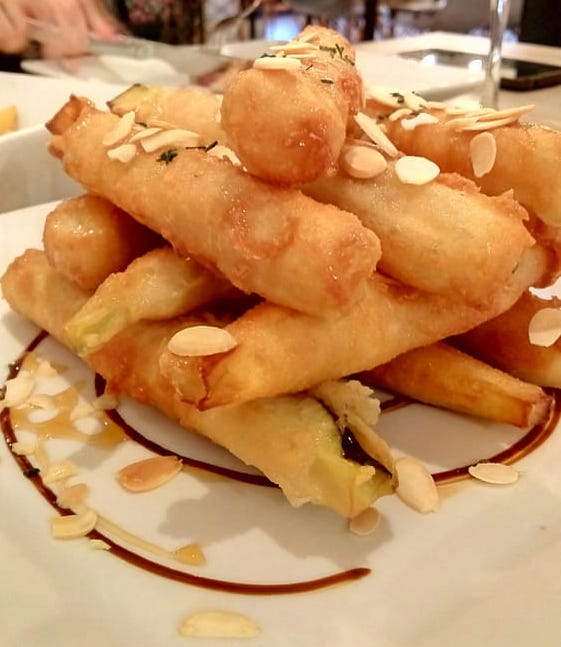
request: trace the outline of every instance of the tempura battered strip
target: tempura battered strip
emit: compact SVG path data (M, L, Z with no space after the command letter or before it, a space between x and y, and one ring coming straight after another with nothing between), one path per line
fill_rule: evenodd
M380 237L383 253L379 263L380 270L406 284L476 306L488 303L494 293L506 283L525 249L534 243L521 221L528 215L516 202L506 197L492 199L480 193L475 184L456 175L441 175L435 180L422 186L404 185L396 176L394 165L390 162L384 172L372 179L356 180L341 173L333 177L321 179L304 187L304 192L322 202L327 202L357 214L365 226L373 230Z
M225 407L202 413L187 405L176 402L171 385L159 374L158 361L160 349L185 320L172 320L163 322L144 322L135 325L118 335L101 350L84 358L88 365L106 378L111 389L158 408L187 429L194 430L227 449L241 460L258 468L272 481L278 484L292 505L298 506L310 502L328 507L351 519L372 504L375 499L392 491L391 479L385 470L360 465L343 457L340 434L333 419L317 400L303 396L269 399L233 407ZM48 264L41 251L30 250L11 264L1 281L4 296L12 307L66 345L68 340L64 332L64 323L86 303L88 294L56 273Z
M220 118L221 96L204 89L194 87L172 88L135 84L107 103L112 112L120 116L132 110L136 113L136 121L145 124L149 127L160 122L165 122L179 128L183 128L199 133L203 145L208 145L215 141L224 143L226 138L220 124Z
M444 342L440 342L421 348L415 349L399 356L388 363L361 374L361 381L379 386L428 404L524 428L545 422L549 419L554 400L539 387L515 378L465 354Z
M530 322L536 313L545 308L561 309L561 300L556 298L550 300L541 298L527 291L512 307L500 316L481 325L455 339L454 342L463 350L523 380L545 387L561 388L561 340L556 341L551 347L545 347L532 344L529 339L529 328Z
M436 162L443 171L456 172L475 181L488 195L498 195L513 188L514 198L548 224L556 226L561 225L561 167L559 163L561 156L561 133L538 125L515 122L501 127L489 128L488 132L494 140L496 147L496 157L490 171L480 177L475 177L470 154L470 142L483 131L462 129L451 120L470 120L470 114L457 115L441 110L422 108L423 112L427 112L438 118L438 123L421 125L408 130L403 125L411 116L406 115L394 120L387 118L383 121L389 137L398 148L407 154L424 156ZM392 109L372 99L368 101L368 112L376 115L392 113ZM492 114L485 119L492 119Z
M164 247L153 250L131 262L123 272L112 274L99 285L93 295L67 324L65 329L72 347L77 354L83 355L98 349L116 334L136 322L142 320L159 320L173 318L205 305L220 297L237 293L230 283L206 270L192 259L185 259L176 255L170 247Z
M221 111L223 128L227 135L229 143L249 172L271 183L291 185L310 181L335 171L340 152L345 140L348 119L362 107L362 83L354 64L354 52L346 39L332 30L310 25L283 51L277 51L275 59L268 58L258 59L253 68L239 73L226 87ZM299 58L292 58L295 44L302 49ZM291 62L290 69L277 69L278 65L288 67Z
M52 266L59 272L85 289L93 290L112 273L122 271L133 259L162 242L156 234L141 225L120 209L101 197L92 195L84 195L63 201L48 215L44 226L43 239L46 254Z
M102 141L105 134L113 129L119 119L114 115L102 113L87 104L74 125L59 133L56 118L50 122L50 129L59 134L52 141L54 152L61 156L66 172L89 189L109 199L168 240L179 254L193 257L204 265L221 273L242 291L257 293L276 303L310 313L325 314L326 310L343 307L362 291L365 280L372 272L380 255L380 244L374 233L364 228L356 216L328 205L321 205L297 191L267 186L225 161L219 160L200 150L175 150L175 157L162 159L162 151L147 153L139 149L129 163L110 160Z
M225 354L198 358L178 356L165 349L160 363L163 371L174 383L181 397L204 408L251 400L256 398L304 390L329 379L335 379L378 366L409 350L467 330L505 310L513 304L524 290L542 275L545 262L543 253L537 246L526 250L508 285L495 295L494 301L485 309L475 309L444 298L402 285L376 274L370 282L365 297L346 311L322 319L295 312L267 303L260 304L226 327L237 343L237 347Z

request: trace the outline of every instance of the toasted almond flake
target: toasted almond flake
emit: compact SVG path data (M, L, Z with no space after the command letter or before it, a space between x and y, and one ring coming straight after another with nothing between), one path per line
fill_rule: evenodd
M86 417L93 414L97 413L97 410L93 406L88 403L77 403L74 407L70 413L70 420L74 422L75 421Z
M105 393L95 399L92 404L95 410L109 410L114 409L119 405L118 398L113 394Z
M51 396L44 394L36 394L29 397L27 403L28 405L39 409L50 410L57 408L55 399Z
M73 514L56 517L51 520L51 532L53 537L59 539L71 539L85 536L93 530L97 521L97 514L91 509L79 514Z
M511 484L517 481L519 476L519 472L511 466L499 463L485 462L470 466L468 469L469 474L476 479L490 484L503 485Z
M84 503L89 492L88 486L84 483L76 483L76 484L62 488L58 494L57 499L57 503L61 508L68 509L72 509Z
M50 464L45 471L43 478L43 482L46 484L51 484L68 478L77 474L78 470L77 466L71 460L64 460Z
M241 166L241 162L232 149L226 146L218 144L208 151L208 155L222 159L226 159L236 166Z
M521 116L530 112L535 108L535 104L529 104L527 105L500 110L484 109L481 112L482 114L479 120L480 122L489 121L493 121L508 118L520 118Z
M26 371L22 371L15 377L10 379L5 382L5 395L2 401L0 399L0 410L4 407L15 407L23 405L31 395L35 385L35 381L32 375Z
M172 353L181 356L203 356L226 352L238 345L233 336L227 330L212 326L202 325L185 328L177 332L168 342L168 350Z
M158 128L167 130L172 129L176 129L177 125L165 120L155 117L148 119L147 124L148 128L156 127Z
M451 116L464 116L470 114L474 109L474 104L469 104L464 106L448 106L444 109L446 113Z
M380 513L374 508L371 507L366 509L349 521L349 530L353 533L359 536L366 536L372 534L378 526L380 521Z
M297 42L306 43L310 42L312 40L318 36L318 32L316 30L310 29L308 32L300 36L299 36L295 39Z
M287 57L290 58L296 59L301 61L311 59L315 59L320 55L316 52L310 52L308 53L291 53L287 54Z
M26 456L34 454L37 447L37 443L18 441L11 444L11 449L14 454L19 455Z
M257 636L260 632L259 626L252 620L246 616L238 613L222 611L202 611L204 612L195 613L186 618L180 623L179 632L182 636L203 637L248 638Z
M133 127L135 120L135 111L129 111L122 116L117 123L114 128L105 134L102 139L102 144L107 147L112 146L124 140L130 133Z
M47 360L40 360L37 367L36 372L37 375L43 377L55 377L58 373L55 367Z
M109 149L107 152L107 156L112 160L115 160L123 163L127 163L131 161L136 154L137 150L135 144L123 144L113 149Z
M403 119L400 123L401 127L405 130L414 130L416 127L424 125L431 125L439 123L439 119L435 116L428 113L421 113L411 118Z
M359 111L354 117L354 120L369 138L376 144L390 157L394 157L398 155L398 151L397 149L380 127L371 117Z
M107 542L101 539L96 538L92 538L91 540L90 538L89 544L92 549L99 550L106 550L106 551L111 549L111 545Z
M175 559L183 563L197 566L204 565L206 562L203 552L197 544L189 544L174 551L173 555Z
M405 91L403 97L404 95L404 100L405 106L415 111L422 109L426 106L426 100L413 92L409 91Z
M474 123L468 124L459 129L462 131L483 131L505 126L509 125L517 121L517 117L511 117L507 118L490 121L481 121L479 120Z
M131 492L143 492L155 489L159 487L170 480L182 470L182 462L177 456L158 456L152 458L144 459L128 465L120 470L117 474L117 480L122 487Z
M281 52L285 54L293 53L294 54L312 52L319 50L319 46L302 40L295 40L284 44L271 46L268 49L273 52Z
M370 99L385 106L393 108L403 108L405 100L405 91L398 90L385 86L373 85L365 86L365 93L366 99Z
M302 65L299 59L275 56L276 57L264 57L256 59L253 64L254 68L262 70L282 70L287 71L300 69Z
M139 131L131 137L128 141L128 143L134 143L153 135L159 132L161 132L162 128L156 127L147 127Z
M396 121L404 117L411 115L414 112L409 108L399 108L391 113L388 117L388 120L392 122Z
M340 160L341 168L350 176L359 179L366 179L375 177L381 174L387 167L387 162L384 156L374 148L362 146L349 146L344 148Z
M171 129L169 130L164 130L141 140L140 145L144 151L150 153L164 147L177 146L194 147L200 145L200 135L191 131L183 129Z
M530 343L537 346L546 347L552 346L561 336L561 309L555 308L543 308L535 313L529 323L528 332Z
M433 162L424 157L412 156L405 156L396 161L395 167L396 173L401 182L406 184L423 185L428 183L435 179L440 173L439 167Z
M447 108L447 104L443 102L437 101L427 101L425 106L427 109L444 110Z
M470 142L469 148L472 167L475 177L479 178L485 175L491 171L495 163L497 151L496 140L492 133L484 132L473 137Z
M438 507L439 499L436 485L431 475L423 464L415 458L409 457L403 457L395 460L395 468L397 473L398 483L396 490L397 495L408 505L412 508L420 512L425 513L435 511Z
M462 116L460 117L456 117L449 120L445 122L446 127L455 129L456 130L460 130L466 126L477 123L477 116Z

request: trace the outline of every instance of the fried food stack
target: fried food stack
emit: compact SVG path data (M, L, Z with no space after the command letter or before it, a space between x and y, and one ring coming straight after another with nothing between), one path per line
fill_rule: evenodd
M67 345L107 379L108 389L157 407L189 429L202 433L267 474L296 506L310 500L353 518L380 496L400 487L399 463L373 428L380 410L369 386L378 385L438 406L524 427L547 421L554 401L541 387L561 384L556 345L537 346L529 342L528 331L536 328L535 313L553 306L528 291L551 284L560 273L558 240L561 134L518 122L522 111L462 113L403 91L362 87L349 43L333 31L314 27L259 59L230 83L222 101L202 90L135 87L109 102L109 112L100 111L85 99L72 97L47 125L52 135L50 150L88 193L60 204L45 221L44 251L30 250L13 262L2 279L3 294L13 307ZM345 456L342 437L350 432L363 450L363 460ZM511 160L523 156L534 180ZM547 185L539 176L547 168ZM85 221L91 236L82 236Z

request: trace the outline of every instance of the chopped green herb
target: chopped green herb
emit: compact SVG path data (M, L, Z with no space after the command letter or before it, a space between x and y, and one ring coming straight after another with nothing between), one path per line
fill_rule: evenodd
M33 468L25 469L23 473L25 477L30 478L37 476L40 472L40 469L36 467Z
M339 55L341 59L344 59L344 55L343 57L344 52L344 48L340 45L337 42L335 45L336 50Z
M147 123L145 122L144 122L138 121L140 122L135 122L139 125L145 128L147 127Z
M322 78L321 81L323 83L328 84L332 84L335 82L331 79L327 78Z
M167 164L166 165L172 162L174 158L178 155L178 150L174 148L164 151L157 159L158 162L164 162Z
M398 104L403 104L405 101L404 95L399 92L393 92L392 91L391 96L396 98Z
M334 57L336 56L337 50L335 47L328 46L324 46L320 45L319 48L320 52L321 51L329 52L333 58Z
M309 64L311 65L307 65L309 66L305 68L305 71L308 71L313 68L313 64Z
M218 141L216 140L204 147L205 152L207 152L211 150L216 146L218 145Z

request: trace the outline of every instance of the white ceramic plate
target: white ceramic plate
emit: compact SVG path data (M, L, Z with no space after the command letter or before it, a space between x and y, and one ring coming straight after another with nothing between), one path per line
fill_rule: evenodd
M210 639L193 644L312 647L406 647L495 645L557 647L561 631L561 433L557 430L541 445L515 465L522 475L515 485L496 488L469 480L441 487L441 510L424 517L405 507L396 497L386 497L377 505L384 519L374 536L355 537L334 513L310 506L292 510L277 490L184 471L160 490L136 495L123 492L115 482L115 471L132 460L149 455L149 451L129 440L108 449L95 448L80 441L54 439L45 442L51 460L69 457L80 469L76 478L91 485L90 505L125 529L170 551L196 541L207 558L206 566L184 567L187 572L207 578L257 584L284 584L322 577L355 568L372 569L367 577L307 593L280 595L244 595L201 588L153 574L89 545L88 538L65 541L51 539L49 522L55 511L23 475L5 443L0 441L0 622L2 647L79 645L85 647L134 645L138 647L187 644L177 633L179 620L196 611L225 610L244 614L259 624L262 633L251 641ZM412 404L382 416L379 428L399 453L414 454L435 470L463 465L506 449L522 432ZM141 432L181 454L240 469L245 469L226 453L174 426L153 412L125 400L119 410ZM43 220L52 204L0 215L0 271L27 246L40 246ZM9 363L17 358L38 330L0 302L0 363L3 379ZM49 338L36 351L58 365L70 367L61 379L65 387L84 379L83 397L91 400L93 375ZM160 559L144 552L148 560Z

